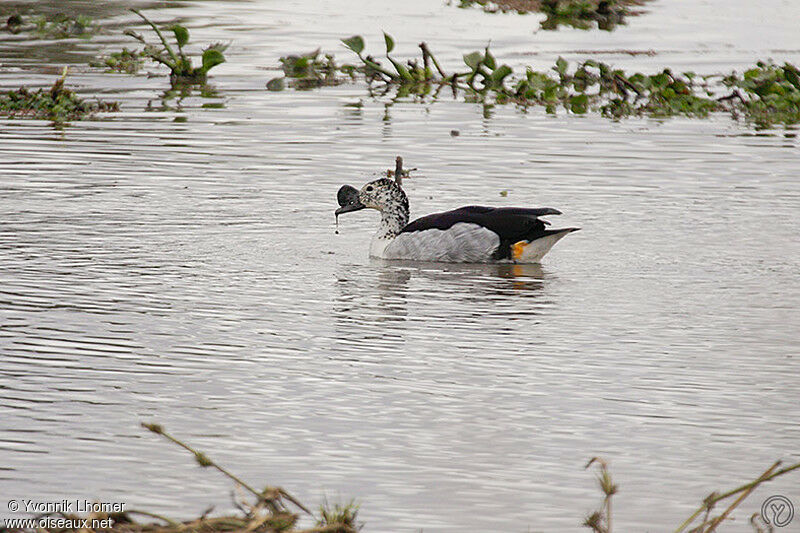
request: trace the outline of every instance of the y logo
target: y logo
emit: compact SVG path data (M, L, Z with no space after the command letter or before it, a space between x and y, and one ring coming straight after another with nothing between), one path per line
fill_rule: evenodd
M763 503L761 509L761 517L766 523L778 527L784 527L790 524L794 517L794 509L790 500L784 496L779 495L775 495L766 499Z

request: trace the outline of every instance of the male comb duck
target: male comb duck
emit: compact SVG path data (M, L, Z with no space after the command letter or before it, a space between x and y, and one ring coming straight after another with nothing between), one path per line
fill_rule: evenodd
M548 222L538 218L547 215L561 215L560 211L549 207L537 208L466 206L454 210L427 215L409 223L409 201L399 183L386 177L366 183L359 191L350 185L343 185L336 196L340 207L335 211L336 215L368 208L377 210L382 214L379 226L371 241L370 256L381 259L463 263L490 263L495 262L538 263L560 239L580 228L547 229Z

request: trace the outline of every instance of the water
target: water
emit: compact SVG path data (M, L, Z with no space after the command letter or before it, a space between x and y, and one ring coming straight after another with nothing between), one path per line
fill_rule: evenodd
M59 130L37 121L0 121L0 490L2 500L85 498L187 518L216 503L218 512L229 508L229 481L194 465L189 455L139 428L139 421L156 421L257 485L279 483L307 503L358 498L369 531L573 531L602 498L585 461L597 454L609 460L620 491L615 501L615 524L623 530L666 530L681 523L710 491L730 488L756 476L775 460L800 461L798 329L800 250L796 218L800 208L796 129L757 132L728 118L610 121L593 116L570 117L442 100L433 104L371 100L359 84L306 92L269 93L263 89L280 54L322 48L347 57L336 39L359 32L378 47L381 27L395 35L401 55L424 38L447 66L491 38L496 56L515 64L551 65L555 57L596 57L628 68L653 69L663 65L709 72L742 69L760 57L797 61L795 3L656 3L618 32L535 32L538 16L489 15L432 2L325 4L298 2L158 2L155 20L183 19L196 43L233 40L227 62L213 71L217 97L160 102L166 79L108 75L83 67L89 58L127 42L118 30L134 20L122 3L79 3L111 32L88 41L28 41L2 34L0 87L50 84L64 64L74 64L69 80L85 94L121 101L121 112ZM396 264L367 259L375 213L344 214L334 234L335 193L343 182L359 186L392 164L398 154L419 171L406 184L414 216L471 203L552 206L565 212L553 225L583 227L557 245L541 266ZM783 494L800 505L796 476L760 488L741 507L729 531L749 531L748 518L770 494ZM0 15L19 5L58 11L57 2L6 2ZM656 56L618 54L619 49L655 50Z

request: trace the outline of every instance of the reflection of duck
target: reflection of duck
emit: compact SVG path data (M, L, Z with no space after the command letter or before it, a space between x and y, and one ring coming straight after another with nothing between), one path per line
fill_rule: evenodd
M540 216L562 214L558 210L551 208L499 208L472 206L426 216L409 223L409 205L407 197L397 182L383 178L368 183L359 191L347 184L339 190L338 200L341 207L336 210L336 215L369 207L381 212L381 223L371 242L370 256L383 259L469 263L487 263L505 261L520 263L537 263L561 238L579 228L546 229L547 222L539 219Z
M382 263L377 261L371 265L347 265L340 275L336 284L339 293L332 310L343 342L348 343L369 341L373 346L377 338L385 346L403 342L409 329L420 323L419 318L463 323L477 317L514 319L541 314L548 304L548 299L544 298L547 275L539 264L488 263L484 264L396 261Z
M524 264L506 262L502 263L453 263L406 261L393 261L385 266L396 266L413 279L430 282L433 287L440 287L442 292L452 292L461 294L463 299L476 295L486 297L497 295L510 295L520 291L537 291L543 287L545 274L540 264L536 263Z

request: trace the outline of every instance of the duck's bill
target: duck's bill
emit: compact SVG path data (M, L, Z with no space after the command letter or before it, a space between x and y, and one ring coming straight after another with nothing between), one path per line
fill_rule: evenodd
M359 202L353 203L345 205L339 208L335 212L335 214L338 215L349 212L360 210L365 208L365 206Z
M366 207L360 202L358 190L349 185L343 185L339 190L337 194L337 200L340 206L341 207L334 212L337 215L348 212L360 210Z

